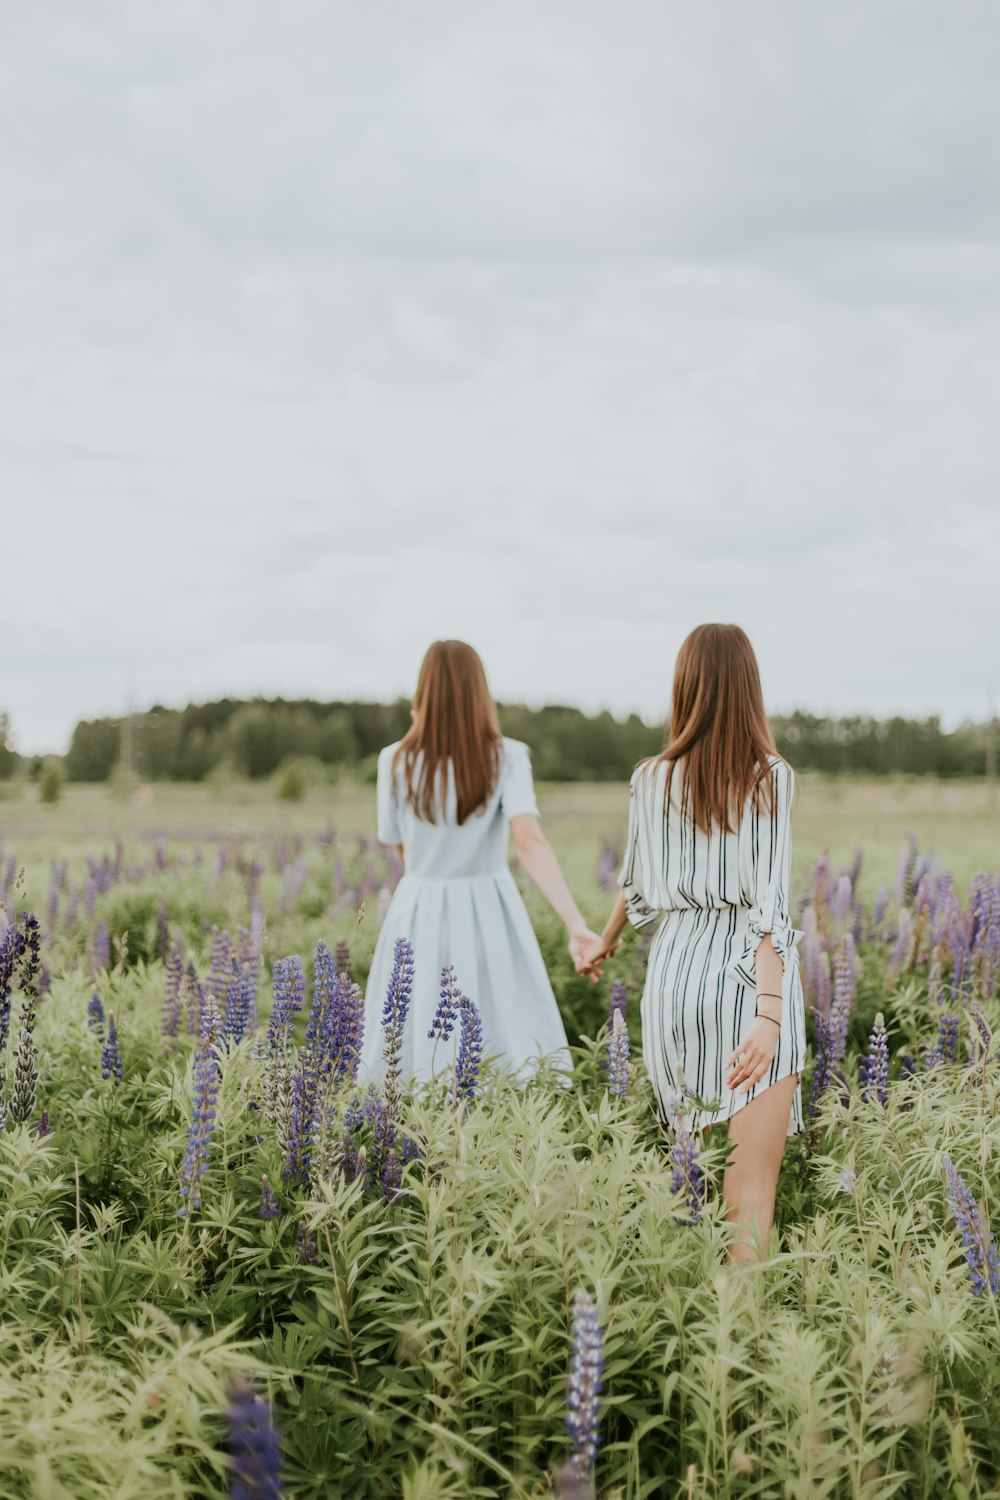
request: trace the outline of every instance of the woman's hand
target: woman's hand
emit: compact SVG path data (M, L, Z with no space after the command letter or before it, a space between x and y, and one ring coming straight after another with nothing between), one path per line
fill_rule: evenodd
M725 1062L724 1069L731 1074L726 1081L730 1089L747 1092L764 1077L771 1065L779 1040L779 1026L763 1016L758 1016L737 1048Z
M580 935L581 941L576 941L571 937L570 950L577 972L589 976L594 984L602 976L603 964L620 947L620 938L610 943L603 937L588 931Z

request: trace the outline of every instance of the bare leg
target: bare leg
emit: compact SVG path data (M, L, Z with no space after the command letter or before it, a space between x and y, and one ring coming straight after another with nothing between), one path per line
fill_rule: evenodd
M764 1249L773 1223L776 1186L787 1137L788 1122L798 1078L795 1073L770 1086L730 1118L728 1135L734 1148L724 1173L722 1191L727 1218L738 1226L736 1236L730 1248L730 1260L740 1263L757 1258L759 1246Z

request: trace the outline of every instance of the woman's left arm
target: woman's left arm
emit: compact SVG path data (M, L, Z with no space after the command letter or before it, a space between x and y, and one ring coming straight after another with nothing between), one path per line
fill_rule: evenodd
M539 818L532 814L524 813L511 817L510 826L517 854L529 876L563 922L567 930L570 952L576 962L577 957L596 940L596 935L588 927L565 880L556 856L542 830Z

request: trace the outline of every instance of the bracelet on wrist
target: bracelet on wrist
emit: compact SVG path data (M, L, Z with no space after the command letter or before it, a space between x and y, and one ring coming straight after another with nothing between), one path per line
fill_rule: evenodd
M768 1020L780 1028L780 1020L774 1017L758 1011L756 1013L757 1018Z
M759 992L756 997L758 1001L761 998L776 998L783 1001L783 996L774 992Z

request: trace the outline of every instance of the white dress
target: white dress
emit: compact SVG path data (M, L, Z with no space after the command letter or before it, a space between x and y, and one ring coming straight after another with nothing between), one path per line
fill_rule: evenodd
M692 1130L728 1118L774 1082L802 1070L805 1057L805 1015L796 944L803 934L792 928L787 910L791 849L790 813L794 780L790 767L771 756L772 814L758 812L749 799L734 833L726 834L715 827L707 834L697 828L679 791L680 769L673 776L670 807L665 807L666 762L650 762L636 770L631 782L627 845L620 880L630 921L638 928L663 916L651 946L641 1007L643 1054L663 1121ZM727 1087L723 1065L753 1023L755 1011L755 951L765 932L784 963L782 983L782 1016L777 1048L769 1071L748 1093ZM788 1134L803 1129L801 1083L795 1090Z
M520 1071L543 1055L568 1065L567 1038L529 916L508 865L509 820L523 813L538 816L528 749L524 744L504 737L499 779L484 808L457 825L454 786L450 774L445 816L436 824L419 818L406 800L401 765L393 779L392 763L397 744L380 751L377 776L377 837L381 843L403 846L405 872L396 889L378 937L367 986L360 1081L381 1077L383 1038L381 1017L392 969L395 939L405 936L414 949L414 985L403 1041L404 1075L423 1079L452 1065L454 1041L435 1044L427 1037L440 996L442 967L453 965L457 984L480 1010L484 1039L483 1052Z

